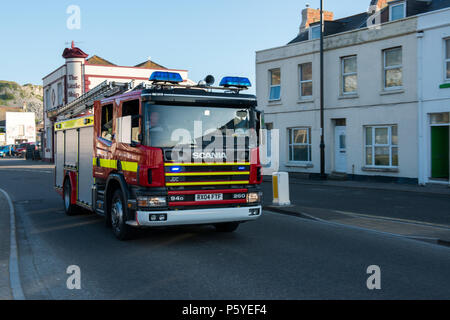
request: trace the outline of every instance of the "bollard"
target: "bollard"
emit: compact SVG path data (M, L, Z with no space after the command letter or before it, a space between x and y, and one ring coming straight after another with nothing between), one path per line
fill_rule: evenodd
M273 176L273 205L278 206L287 206L291 205L290 199L289 186L289 176L287 172L274 172L272 178Z

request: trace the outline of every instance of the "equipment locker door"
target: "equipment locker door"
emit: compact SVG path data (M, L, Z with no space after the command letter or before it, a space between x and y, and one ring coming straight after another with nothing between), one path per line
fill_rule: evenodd
M93 137L94 127L86 127L80 129L79 159L78 186L78 192L79 198L78 200L88 205L92 205L92 187L94 182L93 175Z

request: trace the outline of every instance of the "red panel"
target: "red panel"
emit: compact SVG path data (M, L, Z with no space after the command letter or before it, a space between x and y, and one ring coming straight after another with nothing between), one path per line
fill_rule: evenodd
M250 158L251 162L250 173L250 184L261 184L262 182L262 174L260 180L257 179L257 170L262 167L260 163L259 151L259 147L251 150Z

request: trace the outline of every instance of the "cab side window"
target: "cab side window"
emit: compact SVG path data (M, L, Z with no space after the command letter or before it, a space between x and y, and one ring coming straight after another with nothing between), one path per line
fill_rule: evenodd
M139 122L140 118L139 105L139 100L131 100L133 101L128 101L123 103L122 108L122 117L131 116L132 118L132 132L131 137L132 141L133 141L137 143L139 142L140 126Z
M112 133L113 127L112 129L113 121L113 105L112 104L108 105L102 106L101 128L101 137L106 140L111 141L112 141Z

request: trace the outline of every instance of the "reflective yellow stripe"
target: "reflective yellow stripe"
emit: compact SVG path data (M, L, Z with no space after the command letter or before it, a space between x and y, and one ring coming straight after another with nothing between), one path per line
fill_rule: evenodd
M232 166L236 165L245 166L251 165L251 163L166 163L165 165L166 167L175 166Z
M273 176L273 195L274 199L278 199L279 198L278 189L278 176Z
M113 169L117 169L117 160L104 159L100 159L100 167L108 168Z
M248 175L251 173L248 171L245 171L241 172L207 172L199 173L201 172L181 173L166 173L165 175L170 177L173 176L215 176L234 175Z
M249 184L249 181L226 181L222 182L218 181L219 182L194 182L188 183L190 182L184 183L166 183L167 186L192 186L211 185L226 185Z
M92 116L88 116L90 117L85 117L63 121L59 122L55 124L55 131L60 131L68 129L74 129L78 128L85 127L93 126L94 122L94 117Z
M121 161L122 170L125 171L133 172L137 172L138 170L138 163L136 162ZM114 169L118 169L117 162L117 160L104 159L100 159L100 167ZM93 158L93 167L97 166L97 158Z
M121 161L121 165L123 170L126 171L133 172L137 172L138 170L138 163L136 162L131 162Z

